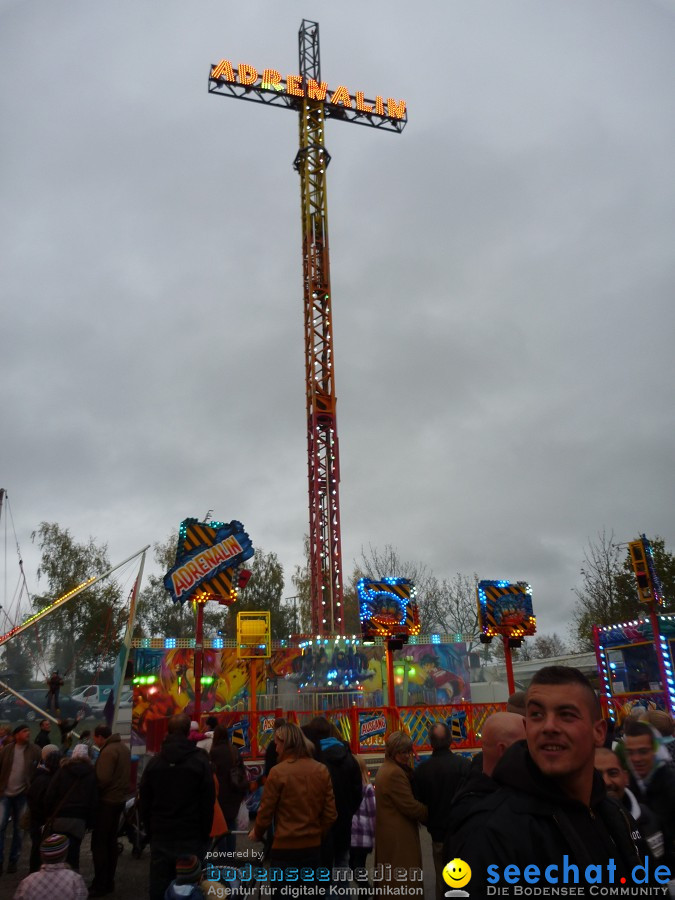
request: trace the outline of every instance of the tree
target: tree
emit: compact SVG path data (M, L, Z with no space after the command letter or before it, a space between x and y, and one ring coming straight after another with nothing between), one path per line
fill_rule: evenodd
M0 666L4 671L0 675L1 679L15 687L19 686L24 687L29 686L32 679L32 670L31 655L25 651L22 640L23 634L17 638L8 640L2 647L3 657Z
M675 600L675 556L665 550L665 540L657 535L650 542L653 558L654 568L661 585L662 598L664 602L664 608L671 608ZM636 580L629 553L627 553L623 565L623 572L618 579L618 589L621 596L625 597L627 603L629 598L638 602L637 587ZM644 611L644 606L640 603L640 610Z
M403 560L396 549L391 545L386 545L382 551L370 544L367 553L362 547L360 559L355 563L355 578L364 577L376 581L389 576L407 578L415 584L417 601L420 614L420 622L422 633L429 631L435 608L434 602L439 589L438 581L426 564L409 560Z
M532 643L531 659L546 659L565 655L569 652L565 643L555 632L549 635L545 634L537 635Z
M163 584L164 576L175 563L178 535L175 529L169 535L165 541L154 543L153 552L155 561L159 569L159 573L150 574L139 596L134 637L170 637L180 639L187 639L195 637L195 615L191 603L174 603ZM204 635L211 638L221 629L225 613L225 609L214 603L207 603L204 612Z
M217 634L229 639L236 639L236 614L241 611L270 611L272 636L274 640L288 637L293 614L281 604L284 586L283 569L275 553L266 554L262 549L257 549L253 558L245 564L252 574L246 587L239 591L237 602L230 606L220 605L215 602L207 602L204 611L204 636L213 638ZM135 636L166 637L189 639L195 636L195 618L192 603L175 604L163 584L164 575L175 563L178 535L174 530L165 541L154 545L154 557L161 573L149 575L148 583L141 592L137 611Z
M452 580L443 579L440 583L435 582L427 592L424 603L425 631L457 635L469 645L468 649L472 651L479 641L479 628L476 590L477 576L470 577L457 573Z
M47 655L53 667L58 668L63 676L71 675L73 683L77 682L76 673L94 676L103 668L111 665L117 654L126 617L121 590L115 582L104 580L91 587L42 621L39 627L49 643ZM41 550L41 560L37 572L38 583L43 577L47 582L47 593L33 597L32 605L37 612L92 577L101 575L110 568L106 545L97 545L92 537L85 543L77 543L67 528L63 529L56 523L43 522L31 536Z
M292 628L293 615L291 610L283 604L284 582L283 568L275 552L266 553L258 547L253 558L246 563L252 574L245 589L240 592L239 599L230 609L230 613L225 622L224 629L228 637L236 637L236 613L243 611L270 611L272 639L283 639L288 637Z
M581 569L582 587L573 589L577 599L573 615L575 640L580 650L593 650L592 625L608 625L627 621L644 615L645 607L638 599L635 577L626 544L615 543L613 531L609 536L604 531L599 533L597 542L589 542ZM664 598L671 603L675 595L675 557L665 550L665 541L657 536L651 541L655 568L661 582Z

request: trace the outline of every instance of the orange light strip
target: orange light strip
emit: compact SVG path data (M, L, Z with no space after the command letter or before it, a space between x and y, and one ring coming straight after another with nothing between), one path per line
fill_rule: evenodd
M210 80L237 83L245 87L284 92L290 96L325 102L330 105L353 109L359 112L376 114L390 119L403 120L406 116L406 101L388 97L385 102L384 96L376 95L373 106L364 99L364 92L358 90L353 96L344 85L339 85L329 96L326 82L319 83L309 78L304 92L301 75L287 74L285 81L278 70L265 68L260 75L255 67L246 63L240 63L235 67L230 60L222 59L211 68Z

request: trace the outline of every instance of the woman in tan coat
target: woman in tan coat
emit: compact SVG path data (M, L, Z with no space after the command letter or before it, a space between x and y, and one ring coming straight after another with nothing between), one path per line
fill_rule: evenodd
M282 891L283 885L297 883L299 869L314 870L315 880L310 876L302 879L308 890L315 881L323 881L315 872L321 867L320 844L337 817L334 795L328 768L311 757L313 747L296 724L286 723L275 730L274 737L277 747L279 762L270 770L254 825L248 839L261 842L266 829L274 822L274 833L269 859L269 870L285 870L280 882L270 885L274 897L287 895L288 891Z
M385 760L375 777L376 810L375 865L391 865L391 876L384 870L383 881L392 885L407 883L395 876L395 870L408 869L408 885L423 888L422 874L412 874L411 869L422 871L422 856L418 825L427 821L427 807L415 799L411 785L412 768L411 764L412 742L408 734L402 731L390 733L386 741Z

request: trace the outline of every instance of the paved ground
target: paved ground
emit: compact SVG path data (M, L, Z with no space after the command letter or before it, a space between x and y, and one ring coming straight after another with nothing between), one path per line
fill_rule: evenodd
M148 894L149 848L145 849L140 859L132 859L130 843L123 839L124 848L118 863L115 894L110 897L132 900L146 898ZM0 875L0 900L9 900L13 897L20 880L28 874L28 858L30 847L30 840L26 834L17 873ZM434 896L434 874L430 840L426 829L422 828L421 833L424 867L424 897L433 900ZM90 838L88 834L84 839L81 851L81 873L87 884L90 884L93 877L90 849ZM241 853L241 865L251 861L250 850L260 850L260 845L253 845L242 835L237 835L237 848ZM9 839L12 827L10 823L7 836ZM9 840L6 840L6 855L9 848ZM56 896L45 900L60 900Z

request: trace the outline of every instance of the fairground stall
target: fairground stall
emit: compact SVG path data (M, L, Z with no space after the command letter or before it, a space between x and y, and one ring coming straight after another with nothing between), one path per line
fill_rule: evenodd
M386 734L400 728L409 732L418 750L427 750L427 732L435 722L447 722L453 734L453 749L474 750L486 716L504 707L503 703L471 704L469 654L467 644L444 635L418 635L392 654L394 702L390 703L386 641L378 639L366 647L359 636L303 637L271 642L269 658L246 659L239 656L237 642L219 638L203 641L202 658L200 726L210 714L229 727L233 743L252 759L263 754L272 737L274 717L283 715L301 725L320 714L332 721L354 752L383 751ZM165 733L168 716L181 711L195 717L195 654L199 655L194 639L157 638L134 641L133 743L156 751ZM252 668L256 697L252 703Z
M644 534L628 545L631 563L636 577L638 599L644 606L645 614L626 622L594 627L593 632L597 662L602 688L602 700L606 716L620 723L635 705L647 708L665 709L672 717L675 711L675 679L673 673L673 643L675 639L675 616L663 614L664 602L661 585L654 563L654 557L650 542Z

